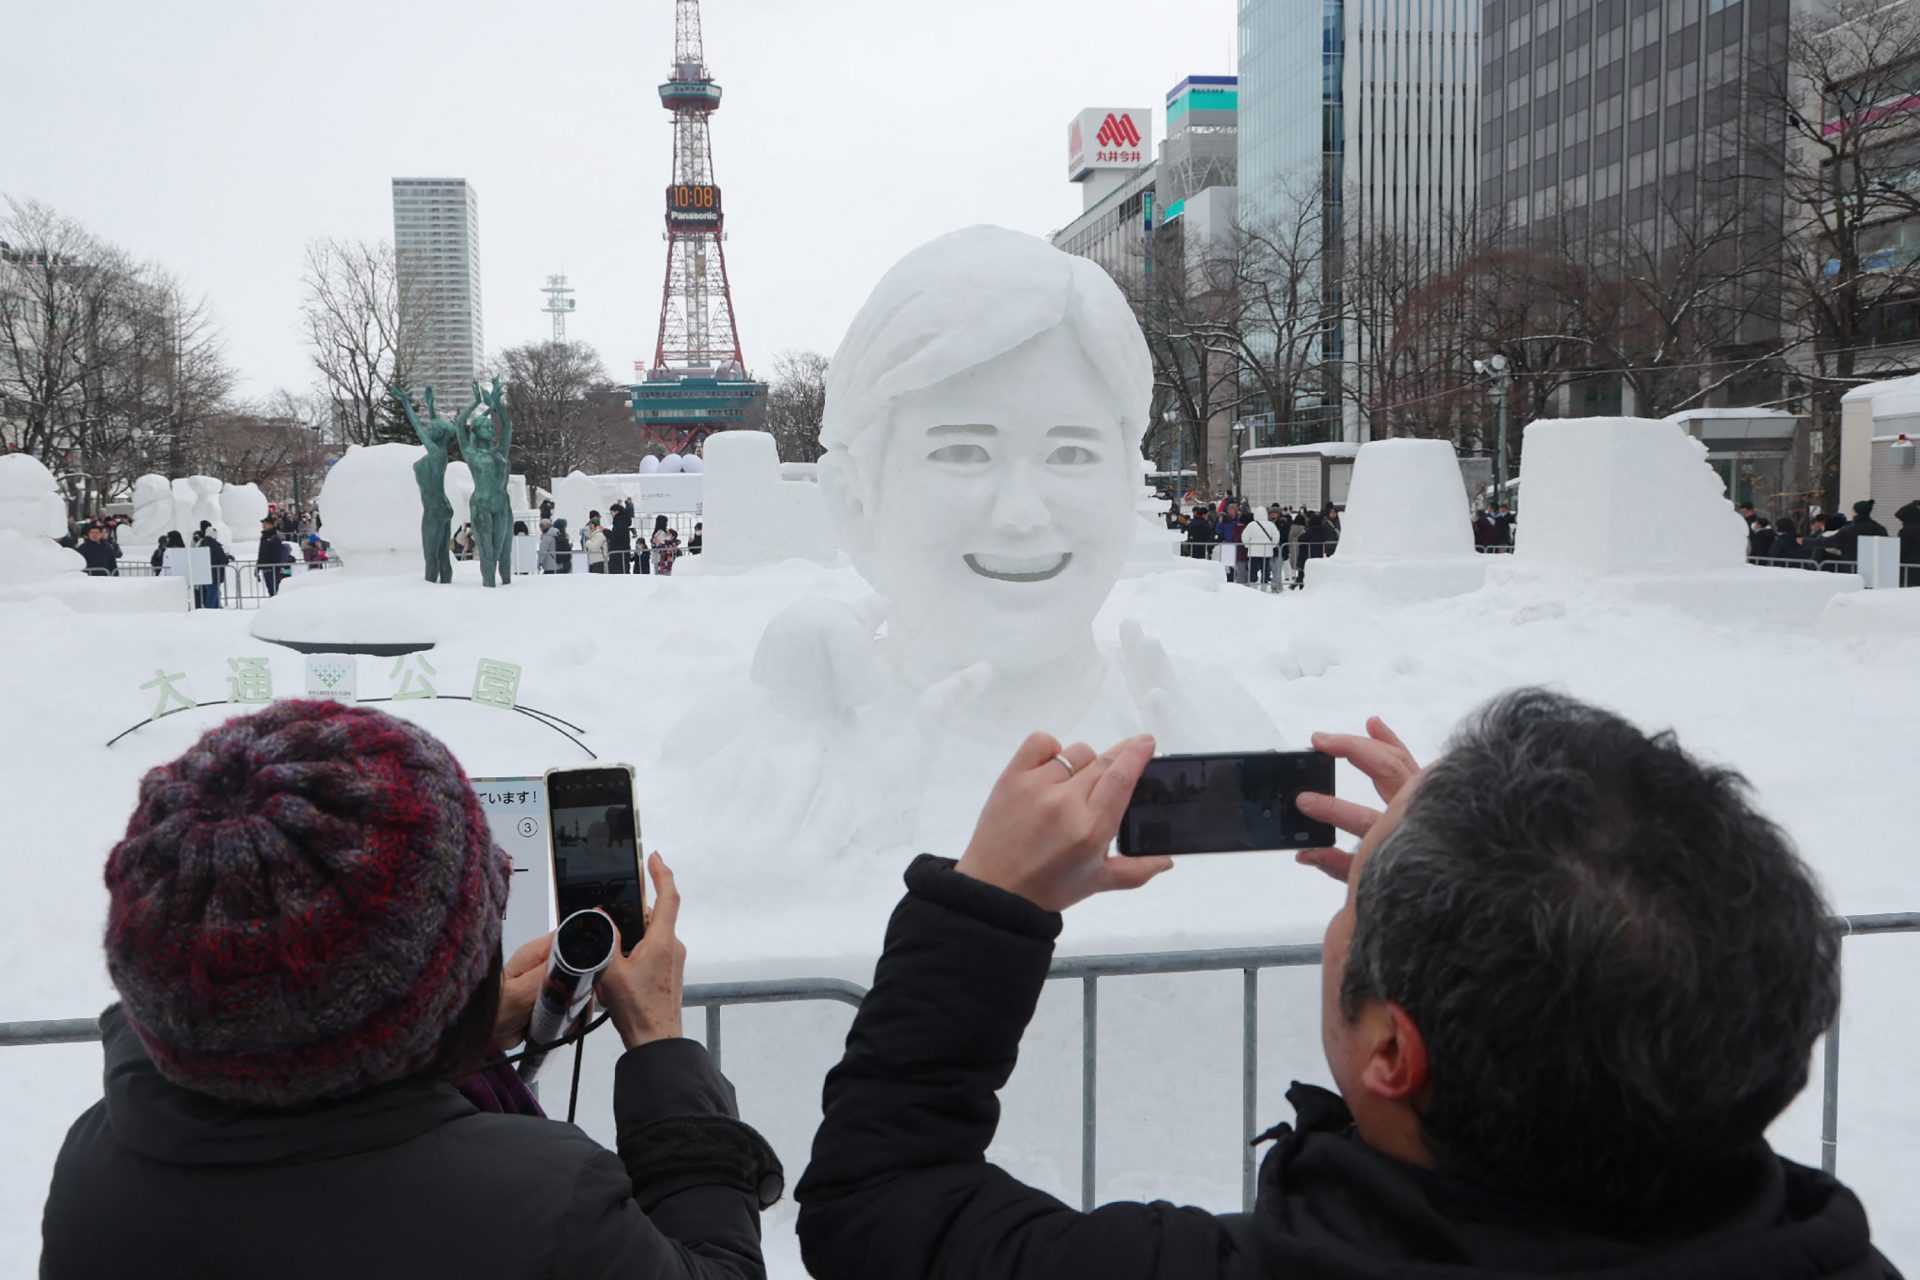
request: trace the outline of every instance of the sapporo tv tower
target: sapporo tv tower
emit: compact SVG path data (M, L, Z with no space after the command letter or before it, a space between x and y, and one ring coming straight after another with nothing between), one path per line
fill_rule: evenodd
M651 364L635 362L642 381L632 388L632 409L647 441L673 454L693 451L713 431L734 428L758 429L764 424L766 384L751 380L741 350L724 255L725 220L721 189L714 180L708 120L720 104L721 88L712 78L704 59L699 0L676 0L675 47L671 80L658 87L662 105L673 114L673 180L666 190L665 216L667 260L656 349Z

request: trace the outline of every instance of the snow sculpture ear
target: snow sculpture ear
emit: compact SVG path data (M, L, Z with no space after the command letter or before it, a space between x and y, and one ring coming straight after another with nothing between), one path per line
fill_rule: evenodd
M854 465L846 449L828 451L816 464L816 479L821 491L828 519L839 545L853 555L870 549L872 542L868 529L869 518Z

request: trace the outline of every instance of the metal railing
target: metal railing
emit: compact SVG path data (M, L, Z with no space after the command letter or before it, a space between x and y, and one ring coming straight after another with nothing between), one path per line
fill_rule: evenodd
M1077 981L1082 985L1081 1108L1081 1208L1091 1210L1095 1204L1097 1138L1098 984L1104 978L1238 971L1242 973L1241 1045L1242 1211L1252 1210L1257 1169L1252 1139L1258 1131L1258 1084L1259 972L1269 969L1318 966L1322 950L1319 944L1283 944L1275 946L1112 954L1056 958L1047 981ZM722 1010L739 1005L823 1001L859 1008L868 990L848 980L829 978L791 978L688 985L683 994L684 1007L704 1009L706 1045L718 1068L722 1062ZM94 1018L0 1023L0 1047L90 1042L102 1035ZM1840 1045L1838 1020L1823 1037L1822 1168L1831 1175L1837 1166ZM1835 917L1830 924L1845 938L1875 934L1920 933L1920 911Z

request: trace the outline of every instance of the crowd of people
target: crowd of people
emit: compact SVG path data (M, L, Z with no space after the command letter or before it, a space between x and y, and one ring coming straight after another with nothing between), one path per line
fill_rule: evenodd
M1849 514L1822 511L1817 507L1797 507L1773 520L1758 511L1750 501L1737 507L1749 527L1748 558L1753 563L1826 571L1853 571L1858 563L1860 537L1898 537L1903 586L1920 586L1920 500L1910 501L1893 513L1900 527L1896 536L1872 515L1877 504L1872 498L1853 502Z
M1297 589L1304 584L1305 566L1309 561L1333 554L1340 536L1341 509L1330 503L1324 509L1288 508L1276 503L1263 509L1232 496L1213 502L1204 502L1185 509L1176 501L1164 516L1168 528L1182 534L1181 556L1220 562L1226 581L1269 591Z
M606 519L598 509L589 511L585 527L577 533L569 528L567 517L554 515L554 501L545 499L539 508L537 568L540 573L572 573L576 552L584 552L588 573L672 575L674 563L682 555L700 555L703 543L703 522L695 522L691 535L684 541L665 514L656 515L651 533L635 530L639 516L633 498L614 502ZM529 533L523 522L516 522L515 535ZM456 556L461 550L456 538Z
M320 533L321 520L317 508L271 505L261 521L252 570L261 582L263 592L271 597L296 563L304 563L310 570L327 565L331 547ZM218 608L229 587L228 571L246 572L223 542L211 521L202 520L188 539L175 529L158 537L148 556L148 566L155 576L188 576L185 556L169 558L169 551L207 550L212 581L193 588L195 607ZM88 575L120 577L125 551L121 544L123 530L134 523L130 516L104 511L72 525L69 533L56 541L82 555Z

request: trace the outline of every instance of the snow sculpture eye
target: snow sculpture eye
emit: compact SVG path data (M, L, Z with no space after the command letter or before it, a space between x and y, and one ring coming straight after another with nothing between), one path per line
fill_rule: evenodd
M983 446L973 443L958 443L944 446L933 451L928 456L930 461L940 463L964 465L978 465L987 463L991 460L989 454Z
M1076 466L1090 465L1098 461L1097 455L1091 450L1083 446L1075 445L1063 445L1053 450L1046 460L1049 465Z

